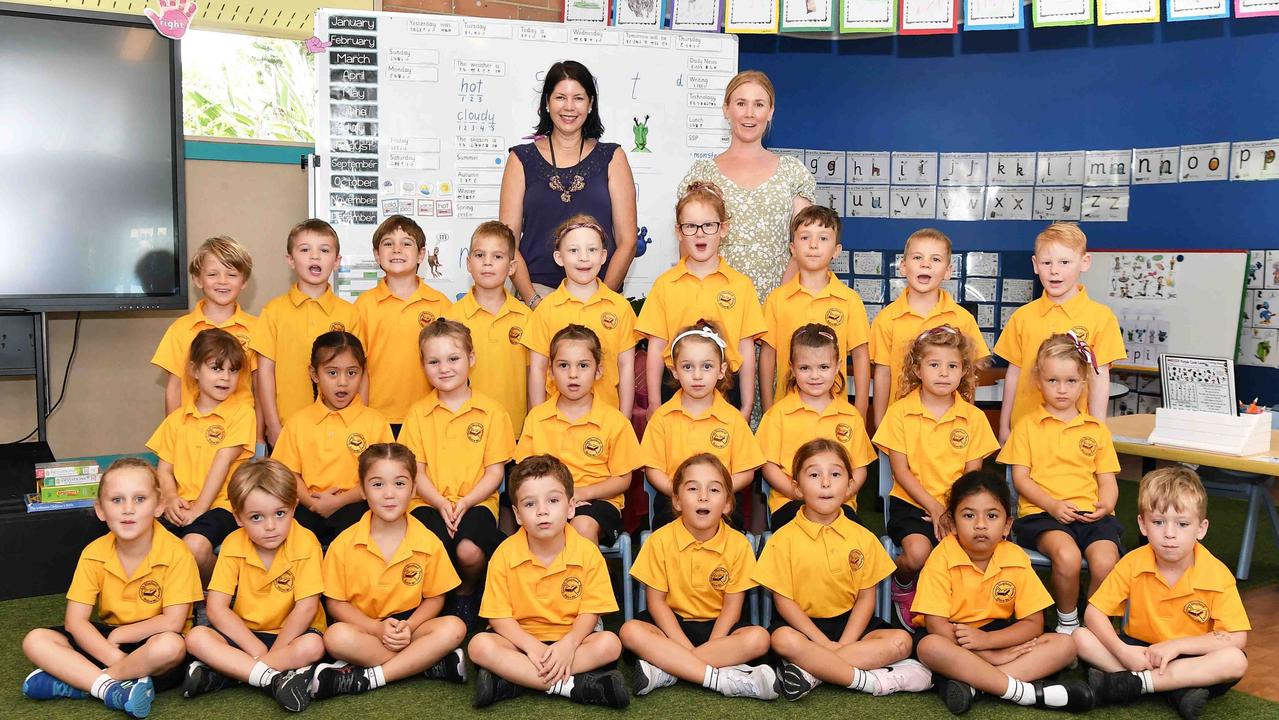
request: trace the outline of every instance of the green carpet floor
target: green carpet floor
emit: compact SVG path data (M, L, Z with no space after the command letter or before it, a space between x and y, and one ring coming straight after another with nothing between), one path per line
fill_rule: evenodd
M680 684L632 701L625 718L689 718L749 720L798 720L802 718L871 716L879 720L923 720L950 717L938 698L930 693L876 698L823 686L798 703L727 699L698 688ZM596 718L618 716L614 710L576 706L561 698L526 696L478 712L470 709L471 687L416 680L398 683L365 696L339 698L315 703L305 714L311 718L412 718L456 720L473 717L513 717ZM36 702L21 697L20 681L32 669L20 651L20 640L29 628L61 624L64 605L62 596L47 596L0 603L0 719L25 718L44 720L123 717L92 700ZM282 717L286 715L267 695L251 688L235 688L188 701L171 691L158 697L151 717L249 720L258 717ZM1211 498L1209 514L1212 522L1205 545L1232 568L1238 551L1244 511L1243 502ZM1210 703L1203 718L1279 718L1279 705L1235 691ZM1165 720L1177 717L1160 698L1147 698L1128 707L1095 709L1088 717L1104 720ZM1279 580L1279 552L1264 534L1258 540L1251 578L1240 585L1245 589ZM1000 700L982 699L967 717L986 719L1064 717L1060 714L1016 707ZM1128 529L1124 541L1132 548L1136 543L1135 503L1136 489L1132 482L1122 482L1118 515ZM882 518L874 512L873 497L864 496L859 504L868 527L882 528ZM1254 626L1274 619L1251 618Z

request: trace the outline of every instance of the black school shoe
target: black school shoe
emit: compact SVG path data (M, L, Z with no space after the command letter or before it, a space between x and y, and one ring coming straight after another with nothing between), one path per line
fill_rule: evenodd
M623 677L620 671L614 669L606 671L591 671L580 673L574 676L574 684L570 694L570 701L581 704L600 705L622 710L628 706L630 697L626 689Z
M1205 688L1183 688L1169 691L1164 694L1167 701L1176 711L1183 720L1198 720L1200 714L1203 710L1210 696L1209 690Z
M270 685L266 689L282 708L290 712L301 712L308 708L312 699L310 691L313 670L313 666L307 666L302 668L278 673L271 681Z
M1041 680L1032 683L1035 691L1036 706L1054 710L1059 710L1072 713L1087 712L1094 707L1095 701L1093 692L1088 684L1077 681L1069 681L1053 683L1046 683ZM1067 704L1063 706L1050 706L1045 704L1043 692L1046 685L1059 685L1064 688L1067 694Z
M459 648L448 653L439 661L424 672L424 676L429 679L436 679L459 684L466 684L466 666L463 651Z
M1089 668L1087 675L1088 684L1092 691L1096 705L1127 704L1140 697L1142 689L1142 683L1139 677L1133 673L1128 671L1112 672L1108 673L1096 668Z
M475 691L472 704L475 709L487 707L499 701L513 698L522 694L522 687L512 683L484 668L479 668L475 681Z
M181 686L182 693L185 698L191 698L228 687L237 683L232 679L219 673L201 661L195 660L189 664Z
M311 696L316 699L323 699L343 694L361 694L370 690L370 684L365 672L366 668L341 662L337 663L325 663L315 666L315 670L310 683Z
M955 715L965 714L971 707L975 698L975 693L972 687L966 683L934 674L935 688L950 712Z

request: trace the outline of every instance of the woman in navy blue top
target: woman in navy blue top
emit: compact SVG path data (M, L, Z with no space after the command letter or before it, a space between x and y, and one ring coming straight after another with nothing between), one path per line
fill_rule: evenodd
M619 292L635 252L637 229L635 184L625 153L618 144L601 142L603 127L598 109L596 86L588 68L572 60L555 63L547 73L538 110L539 118L534 141L511 148L503 177L498 219L512 229L518 241L519 258L513 280L518 297L532 307L562 282L565 272L553 259L554 229L567 218L580 212L594 216L611 235L606 241L608 259L600 273L606 285Z

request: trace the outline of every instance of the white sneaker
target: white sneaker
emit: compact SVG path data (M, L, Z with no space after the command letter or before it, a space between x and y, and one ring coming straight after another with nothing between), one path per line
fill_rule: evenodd
M1069 636L1081 627L1079 624L1068 625L1060 624L1055 627L1055 632L1061 634Z
M727 697L747 697L765 700L773 700L778 696L775 670L766 665L752 666L738 665L720 669L719 691Z
M875 679L877 686L872 695L880 696L902 691L911 692L920 692L932 688L932 672L921 663L912 659L906 659L882 668L866 671Z
M676 677L642 659L637 659L633 676L634 692L636 696L643 696L656 689L673 685L678 681Z

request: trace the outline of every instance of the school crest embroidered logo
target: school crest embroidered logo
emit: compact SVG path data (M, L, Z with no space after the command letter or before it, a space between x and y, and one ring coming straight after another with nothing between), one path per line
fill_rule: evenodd
M582 449L585 455L592 458L597 457L602 453L604 445L600 438L592 436L586 439L582 445Z
M160 584L154 580L147 580L140 585L139 592L139 599L148 604L157 604L161 602L162 596L162 590Z
M724 449L728 444L730 440L730 434L725 428L715 428L710 434L710 441L712 446L717 449Z
M600 317L602 327L605 329L611 330L617 327L618 317L615 313L609 312L603 312Z
M729 570L725 567L721 565L713 569L709 577L709 581L712 587L717 590L722 590L727 587L731 580L731 576Z
M357 432L349 435L346 441L346 448L353 454L361 454L367 447L367 440L362 434Z
M473 443L478 443L483 439L484 429L481 423L475 422L469 424L466 431L466 436L469 441Z
M276 579L273 584L274 589L283 593L292 593L294 586L294 576L291 570L285 572Z
M569 576L562 582L560 590L562 599L571 600L579 598L582 592L582 585L580 579L575 576Z
M864 553L858 549L853 549L849 551L848 562L851 570L855 572L860 570L864 565L865 560Z
M967 447L969 443L969 435L966 429L962 428L956 428L950 433L949 440L953 449L962 449Z
M825 314L825 319L828 324L832 326L839 326L843 321L845 316L843 311L841 309L832 307L827 310Z
M225 427L219 424L215 424L208 427L205 432L206 441L211 445L215 446L221 444L225 438Z
M249 346L250 340L250 336L245 333L239 333L235 335L235 336L242 346L246 348Z
M844 423L840 423L836 425L835 433L837 441L841 443L848 443L851 439L852 429L850 424Z
M422 581L423 573L423 569L421 565L417 563L409 563L403 567L401 578L403 584L407 586L416 586Z
M717 296L717 304L723 309L730 309L734 307L736 303L736 297L734 292L730 291L720 291Z
M332 322L329 329L332 332L344 332L346 329L344 323L340 322Z
M436 316L432 313L428 311L421 311L418 316L418 321L420 326L424 327L435 320Z
M1192 619L1201 624L1207 623L1209 617L1209 613L1208 608L1205 603L1199 600L1193 600L1184 605L1184 612Z
M992 590L992 598L998 603L1005 604L1015 601L1016 591L1015 585L1011 581L1005 580L1001 580L995 584Z
M518 344L523 335L523 328L517 326L515 327L511 327L508 331L508 342L513 345Z
M1096 455L1098 448L1098 441L1094 438L1090 436L1084 436L1080 438L1078 446L1081 453L1085 456L1090 458Z
M1081 341L1088 341L1089 331L1087 327L1082 325L1077 325L1070 328L1070 331L1074 333Z

